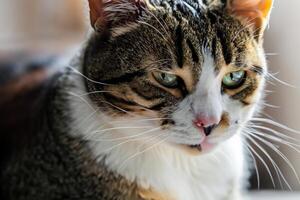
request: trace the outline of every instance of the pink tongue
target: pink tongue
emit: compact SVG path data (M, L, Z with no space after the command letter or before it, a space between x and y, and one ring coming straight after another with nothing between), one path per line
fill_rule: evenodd
M211 150L213 147L213 145L206 142L201 144L202 150L207 151Z
M201 147L203 151L208 151L212 149L213 147L214 146L207 141L207 138L203 138L205 139L201 142Z
M201 133L202 139L200 140L200 144L204 143L207 139L207 138L205 134L201 132L200 135Z

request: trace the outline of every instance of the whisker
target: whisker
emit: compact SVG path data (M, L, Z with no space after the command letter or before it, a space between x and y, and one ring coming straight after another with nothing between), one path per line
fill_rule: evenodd
M143 150L136 153L124 160L121 164L119 168L119 171L123 168L128 161L133 159L138 156L144 153L149 150L150 150L166 141L170 135L168 135L160 141ZM164 133L158 136L160 137L164 134L166 133Z
M274 120L272 116L268 114L261 111L260 114L263 116L261 117L265 117L269 119Z
M278 106L266 103L262 103L262 105L263 105L270 108L278 109L281 107Z
M123 112L129 115L136 116L135 114L125 110L119 107L112 103L105 101L101 100L101 102L105 103Z
M112 142L116 141L127 140L132 138L136 138L142 136L146 134L160 129L161 128L153 128L153 129L142 132L134 135L122 137L120 137L113 139L91 139L91 141L100 142Z
M278 56L280 54L278 53L265 53L266 56Z
M300 142L300 140L294 138L287 135L281 133L270 128L258 125L253 125L255 124L251 125L251 128L256 128L258 129L267 131L276 135L282 138L288 139L296 142Z
M269 90L265 89L264 91L268 93L274 93L274 91L273 90Z
M80 99L82 101L90 108L94 111L95 111L95 108L85 99L81 96L72 92L66 92L69 94Z
M136 138L134 139L130 139L119 143L105 150L104 151L104 152L108 152L120 146L128 143L138 141L142 139L140 138ZM154 128L153 130L148 132L148 133L156 131ZM148 136L145 138L151 138L154 136Z
M272 120L263 118L252 118L251 121L255 121L267 123L273 125L277 127L285 130L295 134L300 134L300 131L295 130L288 127Z
M167 24L165 24L165 26L159 21L163 21L164 24L166 22L164 20L160 20L155 16L157 15L155 15L150 11L147 9L143 9L153 17L155 18L155 19L160 25L163 29L166 35L169 36L170 41L171 43L172 39L169 34L169 33L166 28L167 26Z
M149 12L147 13L149 14L156 20L163 30L168 38L168 39L165 38L162 33L158 29L153 26L149 24L145 22L147 26L147 25L149 26L158 32L167 43L167 47L171 49L174 46L172 38L170 34L171 33L167 31L167 29L168 25L166 24L165 20L161 18L159 19L158 20L157 16L150 11L146 9L145 12ZM174 58L175 57L176 57L173 52L172 50L170 50L170 51ZM164 24L164 25L160 22L162 21Z
M257 162L255 158L255 157L251 151L247 146L246 149L249 153L252 158L252 160L253 160L256 173L257 180L257 184L258 188L256 189L260 190L260 176L258 168Z
M269 175L274 188L276 188L276 185L274 180L273 175L271 172L270 168L269 167L262 157L256 152L254 148L250 147L252 146L248 144L246 144L249 150L253 152L255 155L262 163L266 169Z
M136 122L140 122L153 121L164 120L173 119L171 118L148 118L150 119L146 119L136 120L135 119L129 120L125 120L113 121L118 123L121 122L132 122L132 121Z
M162 38L164 40L167 42L169 42L169 40L165 38L165 37L157 28L152 25L148 23L143 21L137 20L138 23L146 25L155 30Z
M282 139L283 138L279 138L275 136L269 135L263 133L257 132L251 132L254 134L258 135L267 139L269 139L275 142L277 142L281 144L285 145L292 149L298 153L300 153L300 150L295 147L298 147L299 149L300 145L292 143Z
M101 130L100 130L93 132L92 133L92 134L99 133L103 133L113 130L117 130L132 129L140 129L151 128L151 126L143 126L139 127L117 127L109 128Z
M272 79L285 86L287 86L293 88L299 88L295 86L284 81L283 81L271 74L268 74L268 76Z
M96 110L94 111L87 116L88 117L83 116L82 118L84 118L81 122L81 119L78 125L78 127L79 127L91 118L98 112L100 108L96 108L98 109L94 109Z
M151 71L155 70L159 70L160 69L155 66L160 65L166 65L174 60L170 59L160 59L162 60L158 60L150 63L146 65L147 70L148 70ZM149 67L151 67L153 68L150 68L150 70L149 69Z
M126 125L131 122L137 123L141 122L155 121L167 119L172 119L170 118L150 118L146 119L142 119L138 120L134 119L130 120L124 120L114 121L110 122L110 121L104 123L104 125L103 125L98 128L99 131L94 131L93 134L89 133L85 138L85 140L97 141L101 141L102 140L98 140L92 139L96 133L101 133L107 131L113 130L117 128L110 128L102 130L100 130L99 129L100 129L106 126L109 126L124 125L122 124ZM138 128L148 128L153 126L144 126L142 127L135 127ZM124 138L120 138L120 140L122 139ZM108 120L110 120L109 118ZM129 130L129 127L128 128Z
M78 95L82 97L87 96L91 94L95 94L106 93L114 93L114 91L95 91L91 92L85 93Z
M252 22L256 19L252 19L245 22L247 23L244 24L248 24L246 26L236 32L234 37L231 39L231 43L235 42L235 41L242 31L243 31L249 28L255 24L253 23L249 23Z
M70 66L67 66L67 68L71 69L73 72L81 76L87 80L93 83L99 84L102 85L107 85L107 86L112 84L109 84L93 80L89 78L76 69Z
M274 147L275 146L271 143L262 138L261 138L254 134L250 133L247 134L249 134L256 138L265 144L269 147L283 159L286 163L292 170L294 174L295 175L298 182L300 185L300 181L299 176L293 165L290 161L281 151Z
M272 164L276 172L279 179L279 181L281 181L280 177L282 178L286 185L289 189L290 190L292 191L292 189L290 185L286 179L278 165L276 163L265 149L254 140L251 136L247 135L247 138L254 144L265 154ZM279 175L281 176L278 176Z

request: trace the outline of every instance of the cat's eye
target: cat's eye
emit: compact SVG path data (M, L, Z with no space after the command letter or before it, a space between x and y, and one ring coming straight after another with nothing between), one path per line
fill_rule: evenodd
M243 85L246 78L246 72L243 70L239 70L241 71L237 71L226 74L223 78L222 85L223 83L223 87L225 87L227 89L236 89L242 86Z
M178 76L170 73L168 73L156 71L157 72L153 72L153 75L156 80L157 81L164 86L169 88L173 88L177 87L179 82L178 81Z

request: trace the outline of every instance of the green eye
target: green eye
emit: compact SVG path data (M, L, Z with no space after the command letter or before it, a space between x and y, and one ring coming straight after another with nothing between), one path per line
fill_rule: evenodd
M154 72L153 75L158 82L164 86L169 88L173 88L178 86L178 77L175 75L170 73L158 72Z
M228 89L236 89L242 86L245 80L246 76L246 72L243 70L240 71L232 72L224 76L224 77L222 82L224 87Z

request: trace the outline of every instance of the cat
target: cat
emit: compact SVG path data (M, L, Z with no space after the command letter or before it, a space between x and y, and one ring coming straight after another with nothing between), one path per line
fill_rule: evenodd
M251 165L244 147L245 140L243 129L254 115L261 110L267 69L263 46L263 33L268 23L273 1L271 0L97 0L89 0L90 18L91 26L94 30L89 39L69 65L49 75L47 87L43 87L42 109L35 111L36 117L30 121L36 127L28 143L17 153L13 154L1 171L1 193L4 199L46 199L165 200L241 200L249 177Z

